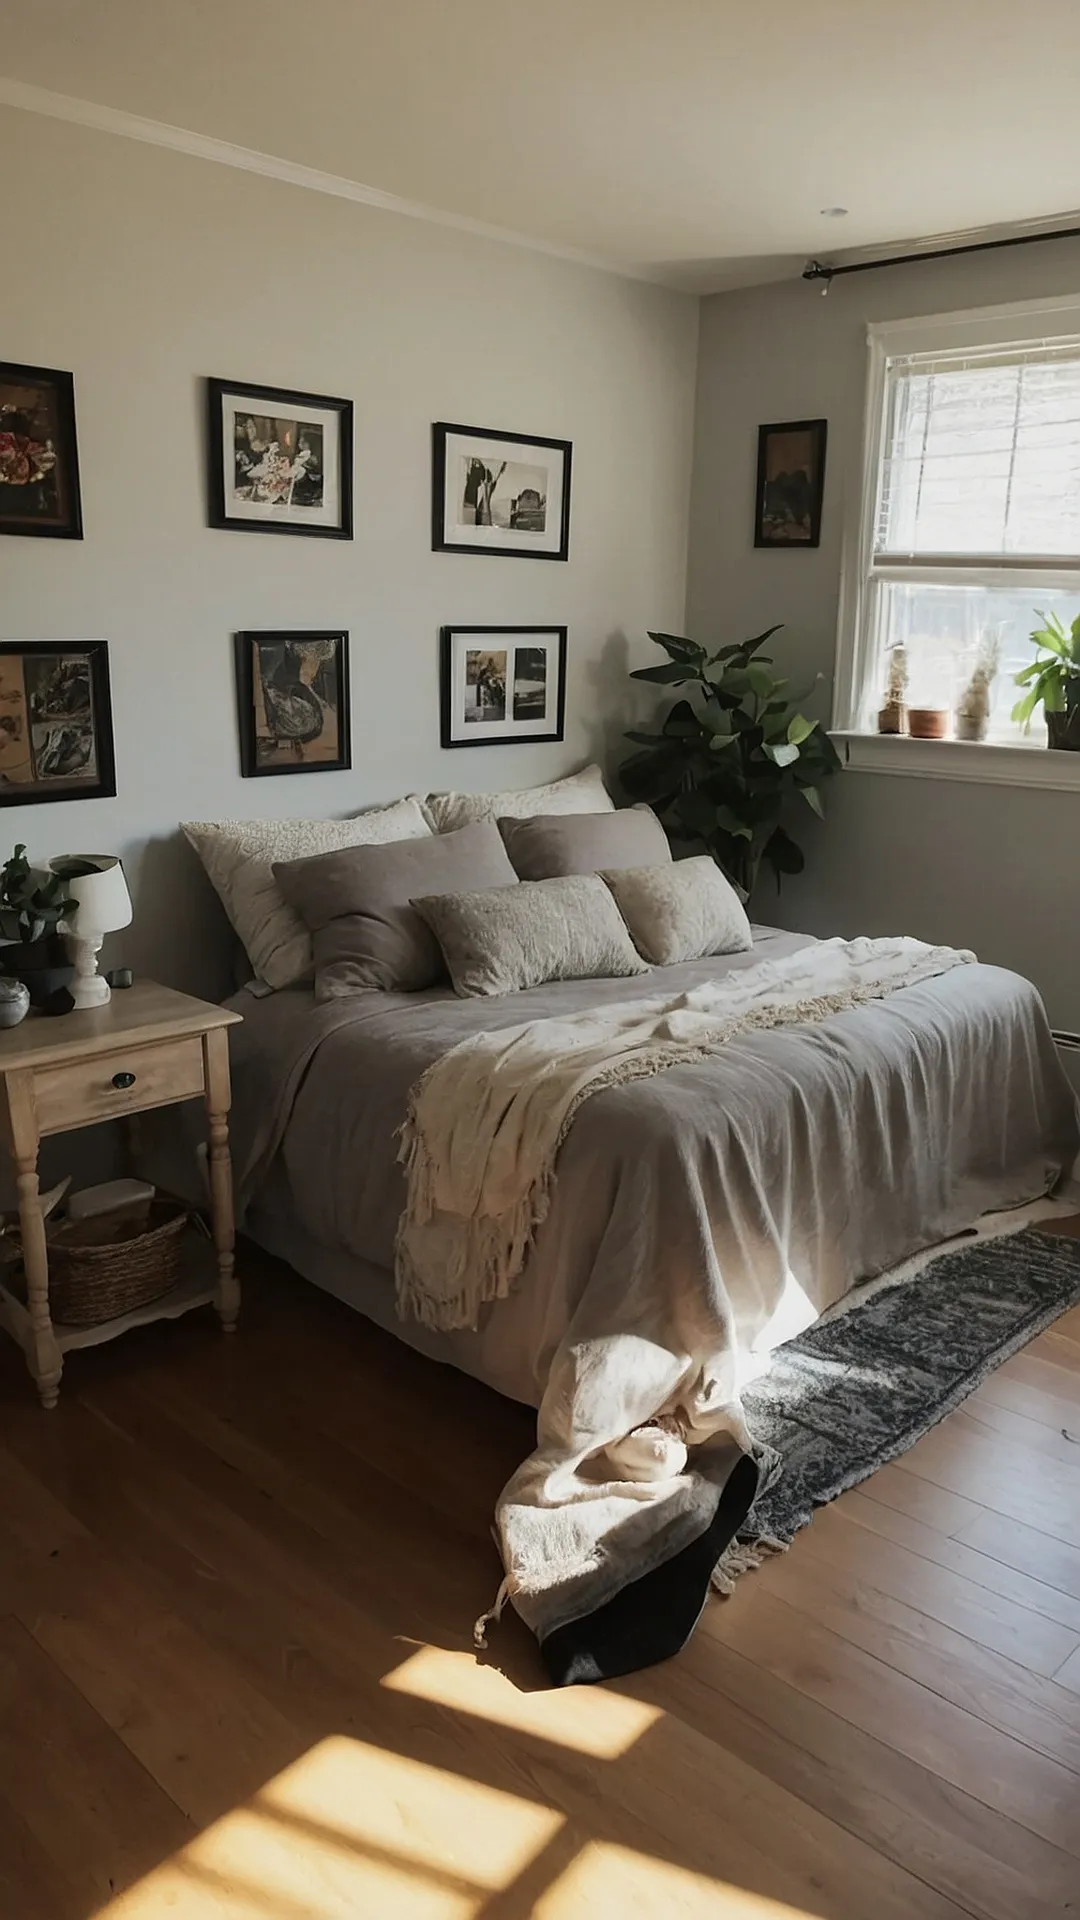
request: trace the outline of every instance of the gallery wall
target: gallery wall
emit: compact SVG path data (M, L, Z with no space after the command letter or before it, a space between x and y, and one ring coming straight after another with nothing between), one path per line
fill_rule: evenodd
M116 798L5 809L5 847L20 838L40 860L67 850L120 852L133 890L136 923L108 951L173 984L209 992L224 987L227 949L213 896L176 828L182 818L342 815L413 790L508 787L546 781L595 757L610 758L632 704L625 671L648 655L645 627L683 624L698 306L690 297L105 134L0 108L0 257L4 262L0 358L74 371L85 540L0 539L0 638L109 641L118 789ZM347 542L213 530L207 526L203 413L206 375L349 397L355 402L355 540ZM573 441L572 529L568 563L431 552L431 423L439 419ZM343 627L351 631L352 771L245 780L240 775L232 637L237 630ZM569 635L565 742L440 749L437 635L442 624L566 624Z
M867 323L1075 293L1080 282L1080 244L1057 242L839 278L823 299L821 287L792 281L713 297L703 302L688 596L688 625L695 638L720 644L784 622L776 652L801 682L824 674L814 710L829 718L841 571L841 536L846 494L860 489ZM1023 970L1040 985L1055 1025L1080 1031L1080 893L1072 878L1080 823L1080 793L847 771L830 785L824 825L808 812L797 823L808 858L806 873L775 895L771 880L762 881L755 904L758 917L819 934L902 932L977 949L981 959ZM753 496L759 423L827 417L828 455L821 546L815 551L753 549Z

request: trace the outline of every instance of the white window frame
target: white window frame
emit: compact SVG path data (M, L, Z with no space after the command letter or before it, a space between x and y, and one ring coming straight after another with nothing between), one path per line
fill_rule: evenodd
M859 483L851 492L843 531L832 736L849 766L883 773L1063 789L1080 789L1080 754L1049 750L1035 742L980 744L952 741L923 741L856 730L855 725L872 637L866 609L880 496L887 399L886 374L888 360L909 354L960 351L983 347L1026 347L1037 341L1080 338L1080 293L1028 302L867 325L868 362ZM972 577L987 585L1080 588L1080 554L1075 570L1043 565L973 570ZM953 583L957 570L917 566L918 579ZM890 569L872 568L876 579L912 580L916 571L909 565Z

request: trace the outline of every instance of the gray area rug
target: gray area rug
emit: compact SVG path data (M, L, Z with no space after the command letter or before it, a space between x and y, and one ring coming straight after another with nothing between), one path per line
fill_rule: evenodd
M834 1320L814 1327L775 1351L769 1372L747 1389L742 1399L750 1428L768 1461L760 1492L739 1537L722 1559L713 1581L723 1590L767 1552L785 1549L815 1511L902 1453L959 1404L995 1369L1080 1299L1080 1240L1030 1229L973 1244L933 1260L916 1277L884 1290Z

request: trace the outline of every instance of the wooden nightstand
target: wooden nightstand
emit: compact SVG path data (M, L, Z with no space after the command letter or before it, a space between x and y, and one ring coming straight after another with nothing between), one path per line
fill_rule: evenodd
M0 1032L0 1117L17 1178L27 1297L25 1304L0 1283L0 1323L22 1347L46 1409L56 1405L65 1352L110 1339L132 1326L180 1314L212 1300L227 1332L235 1328L241 1298L233 1267L234 1223L228 1129L230 1090L227 1028L242 1016L148 981L114 993L107 1006L53 1018L31 1015L16 1028ZM159 1301L96 1327L53 1328L49 1307L47 1246L39 1198L37 1163L41 1137L120 1117L203 1096L208 1120L212 1228L217 1276L193 1273Z

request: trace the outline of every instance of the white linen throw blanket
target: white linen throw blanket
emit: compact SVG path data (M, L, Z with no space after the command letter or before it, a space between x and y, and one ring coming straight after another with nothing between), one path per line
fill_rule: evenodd
M407 1167L407 1199L396 1240L397 1311L437 1330L474 1327L483 1304L505 1296L522 1270L534 1234L545 1216L559 1148L582 1101L601 1090L705 1059L743 1030L817 1021L973 961L975 955L906 938L829 940L673 997L655 996L470 1037L437 1060L411 1090L399 1157Z
M748 1452L771 1479L777 1463L758 1454L743 1422L729 1304L708 1275L673 1262L656 1276L651 1301L573 1346L560 1348L542 1401L536 1449L505 1486L496 1508L497 1540L506 1573L493 1609L476 1623L477 1645L508 1598L535 1634L556 1683L624 1672L675 1651L689 1632L710 1579L723 1590L754 1557L732 1540L753 1491ZM558 1150L583 1099L606 1088L706 1059L745 1029L818 1022L971 962L975 956L904 938L825 941L675 996L655 996L471 1037L438 1059L412 1087L399 1151L407 1169L407 1201L397 1236L398 1311L439 1329L473 1326L483 1306L511 1290L546 1211Z

